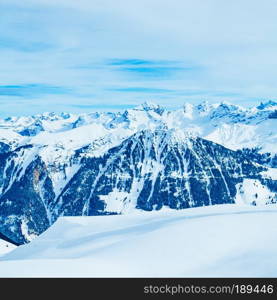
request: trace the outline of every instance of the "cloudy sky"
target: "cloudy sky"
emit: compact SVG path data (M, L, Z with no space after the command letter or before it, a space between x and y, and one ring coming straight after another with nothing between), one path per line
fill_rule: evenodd
M206 100L213 102L227 101L239 104L251 105L270 99L277 99L277 0L225 0L54 0L0 0L0 116L39 113L43 111L62 111L77 112L101 110L120 110L134 106L146 101L155 102L170 108L179 107L185 102L199 102Z

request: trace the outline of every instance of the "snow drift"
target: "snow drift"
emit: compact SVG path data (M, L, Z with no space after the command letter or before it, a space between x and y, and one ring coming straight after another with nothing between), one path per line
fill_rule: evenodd
M180 211L165 209L153 212L138 212L127 215L88 217L62 217L56 223L40 236L30 243L19 247L0 259L0 277L7 277L178 277L277 277L277 244L276 240L277 232L276 220L277 216L277 207L273 205L258 207L254 207L234 205L220 205L210 207L192 208Z

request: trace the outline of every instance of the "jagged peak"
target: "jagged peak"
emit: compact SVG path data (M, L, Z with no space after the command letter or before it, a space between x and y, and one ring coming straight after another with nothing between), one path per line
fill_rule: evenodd
M277 102L275 101L270 100L264 103L262 101L256 108L260 110L267 109L265 108L270 108L276 106L277 106Z
M224 109L230 111L241 110L245 110L245 108L236 104L231 103L227 101L222 101L218 104L217 109Z
M178 144L181 145L186 145L190 139L195 138L195 137L192 133L179 129L174 129L172 128L170 129L166 127L160 127L162 128L150 129L145 129L135 133L132 138L136 141L140 139L144 140L146 145L152 145L148 143L148 140L152 140L154 146L159 146L163 144L174 145Z
M212 104L211 104L206 100L203 101L196 106L196 107L198 110L198 111L202 112L206 112L208 111L213 107Z
M145 102L139 105L134 108L136 110L153 111L161 115L162 115L165 109L158 104L155 103L150 101L145 101Z

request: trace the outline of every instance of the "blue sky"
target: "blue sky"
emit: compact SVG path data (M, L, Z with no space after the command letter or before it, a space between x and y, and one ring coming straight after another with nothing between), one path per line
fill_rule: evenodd
M276 99L277 91L276 79L277 75L277 0L235 0L231 1L213 0L121 0L116 1L110 0L0 0L0 116L40 113L44 111L60 111L79 112L97 110L120 110L134 106L146 101L156 102L169 108L179 107L185 102L197 103L206 100L213 102L227 101L239 104L251 105L270 99Z

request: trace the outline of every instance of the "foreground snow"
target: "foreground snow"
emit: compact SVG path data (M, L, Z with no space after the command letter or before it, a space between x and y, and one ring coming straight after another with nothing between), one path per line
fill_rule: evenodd
M0 239L0 257L8 253L16 248L17 246L14 245L4 240Z
M22 246L0 258L0 277L277 277L277 206L268 206L258 207L231 205L194 208L180 211L164 210L156 212L139 212L128 215L91 217L62 217L47 231L29 244Z

